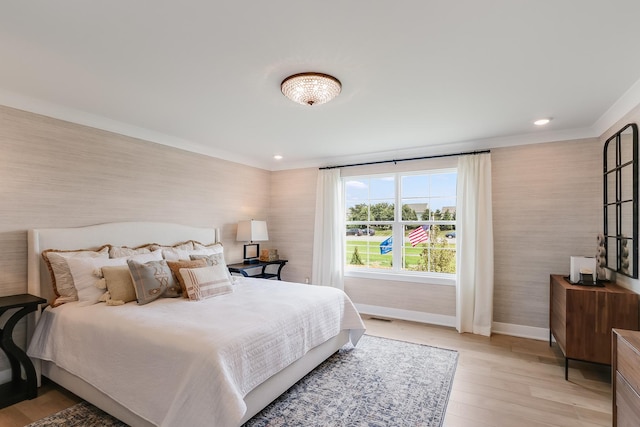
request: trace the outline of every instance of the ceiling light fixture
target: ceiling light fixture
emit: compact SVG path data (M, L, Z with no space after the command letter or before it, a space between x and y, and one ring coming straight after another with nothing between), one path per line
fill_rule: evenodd
M341 85L340 81L332 76L326 74L311 72L306 72L290 76L283 80L281 84L281 92L288 98L297 103L310 106L322 104L330 101L341 93Z
M280 160L283 159L283 156L281 155L275 155L272 157L276 160Z
M541 119L534 121L534 124L538 126L542 126L548 124L551 120L551 118L544 118L542 119Z

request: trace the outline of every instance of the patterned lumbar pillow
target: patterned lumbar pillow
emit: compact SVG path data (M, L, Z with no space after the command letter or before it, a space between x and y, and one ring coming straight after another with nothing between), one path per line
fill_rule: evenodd
M220 268L220 273L224 272L228 278L229 282L232 283L232 277L230 273L227 268L223 253L219 251L219 253L204 255L197 254L193 255L189 255L192 260L204 260L208 266L215 266Z
M229 277L226 265L221 265L189 269L191 268L183 268L178 271L184 281L189 299L193 301L196 301L232 292L233 288Z
M127 261L135 289L137 302L141 305L146 304L161 297L177 297L181 295L181 289L179 284L175 279L165 260L142 263L132 260Z

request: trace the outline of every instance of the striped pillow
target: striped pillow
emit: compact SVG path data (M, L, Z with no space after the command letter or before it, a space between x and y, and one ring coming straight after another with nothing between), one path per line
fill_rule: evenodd
M227 269L225 264L218 264L220 265L198 268L183 268L178 271L184 282L189 299L193 301L197 301L216 296L233 292L233 288L229 277Z

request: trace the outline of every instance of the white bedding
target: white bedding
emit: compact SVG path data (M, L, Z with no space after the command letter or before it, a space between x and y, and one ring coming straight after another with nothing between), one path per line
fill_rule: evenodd
M88 382L141 417L159 426L237 426L247 408L242 398L263 381L301 357L312 348L344 330L351 330L351 342L354 346L364 332L364 324L345 292L332 288L241 277L234 287L234 292L197 302L180 299L160 299L142 307L133 302L120 306L95 305L82 307L76 303L66 304L54 309L48 308L41 318L28 350L29 356L50 361Z

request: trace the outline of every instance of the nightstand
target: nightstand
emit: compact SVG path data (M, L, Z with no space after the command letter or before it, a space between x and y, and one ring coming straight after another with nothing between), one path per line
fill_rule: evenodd
M19 308L6 322L0 332L0 347L8 357L11 367L12 382L0 385L0 408L14 404L23 400L37 398L37 383L36 372L30 359L25 352L13 342L13 330L18 321L26 315L37 310L39 305L48 302L45 299L28 294L21 294L12 296L0 297L0 317L9 310ZM21 368L25 370L26 380L21 378Z
M227 265L230 273L241 273L244 277L263 278L269 279L272 278L276 278L277 280L281 280L281 270L288 261L281 259L282 260L268 261L260 261L252 264L238 263ZM278 265L277 273L271 273L266 271L267 267L273 265ZM248 270L258 269L260 267L261 272L254 274L249 274Z

